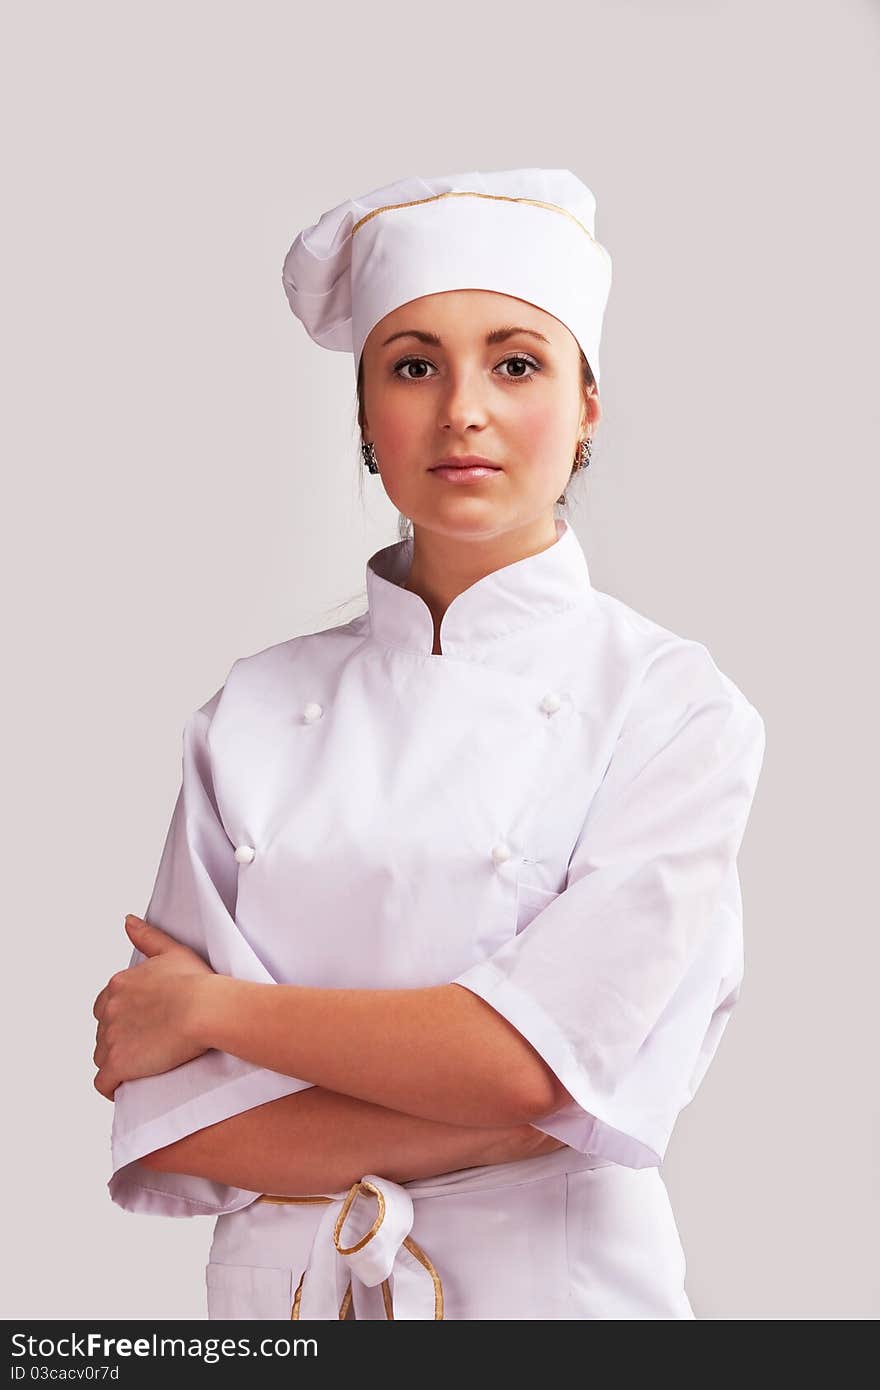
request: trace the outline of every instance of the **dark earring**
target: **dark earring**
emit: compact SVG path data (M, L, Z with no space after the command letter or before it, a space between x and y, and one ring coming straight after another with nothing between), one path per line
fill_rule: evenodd
M575 457L575 466L574 471L579 471L590 466L591 458L591 438L588 436L579 442ZM565 505L567 500L564 494L557 499L557 505Z
M362 443L362 450L364 462L370 472L377 475L380 472L373 442L368 443Z
M579 442L576 458L576 465L578 469L584 469L590 466L592 445L590 436L588 436Z

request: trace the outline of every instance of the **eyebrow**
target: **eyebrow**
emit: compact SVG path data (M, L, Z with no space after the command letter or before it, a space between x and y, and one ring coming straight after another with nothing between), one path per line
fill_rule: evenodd
M544 335L534 330L519 326L506 326L494 330L487 334L485 340L487 345L494 345L500 343L513 336L519 334L530 336L552 346L550 340ZM382 347L386 346L397 339L405 337L413 337L426 345L437 346L443 346L440 337L432 333L415 330L404 330L393 334L382 342Z

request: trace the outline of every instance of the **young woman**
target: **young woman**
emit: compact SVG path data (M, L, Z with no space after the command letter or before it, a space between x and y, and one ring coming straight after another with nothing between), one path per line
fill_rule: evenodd
M134 955L97 996L96 1088L114 1101L112 1199L129 1211L217 1217L207 1272L209 1318L692 1318L682 1249L660 1168L677 1115L698 1089L739 993L744 956L737 858L763 759L763 719L697 640L681 637L592 586L584 551L559 507L571 477L587 465L599 418L599 334L611 281L610 258L594 237L594 196L570 171L529 169L403 181L334 208L294 241L283 277L291 307L318 344L354 353L364 458L410 527L366 563L367 610L344 625L292 638L234 663L223 686L186 722L182 781L146 918L126 920Z

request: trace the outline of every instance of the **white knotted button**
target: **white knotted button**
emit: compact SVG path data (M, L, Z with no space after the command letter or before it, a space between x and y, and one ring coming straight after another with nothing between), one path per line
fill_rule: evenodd
M498 842L492 848L491 854L493 859L496 864L502 863L509 859L511 855L511 851L508 845L503 842Z
M303 717L306 722L314 722L323 716L323 708L318 702L310 702L305 707L303 711Z
M552 691L545 694L540 703L540 707L546 714L552 714L556 712L561 708L562 700L558 693Z
M253 847L249 845L243 844L236 848L234 857L237 862L242 863L251 863L255 857L255 851Z

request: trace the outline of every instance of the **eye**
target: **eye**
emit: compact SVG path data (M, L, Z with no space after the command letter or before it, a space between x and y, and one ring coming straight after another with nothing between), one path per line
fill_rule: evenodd
M399 360L392 370L396 376L401 368L416 364L427 366L432 366L423 358L412 356ZM413 377L407 374L400 379L409 381L425 379L424 376Z
M507 372L501 373L511 382L529 381L533 379L535 374L542 370L541 364L525 354L512 354L499 363L499 367L505 367L512 363L521 364L532 369L531 373L527 375L521 372L513 374ZM426 379L424 372L414 376L407 373L401 375L404 369L411 366L433 367L426 359L416 356L410 356L398 361L392 369L394 375L399 376L401 380L413 381Z
M522 354L514 354L504 359L500 366L505 366L511 363L520 363L533 368L535 373L540 372L542 369L539 363L530 357ZM533 379L533 375L528 376L520 374L514 376L504 373L512 381L529 381Z

